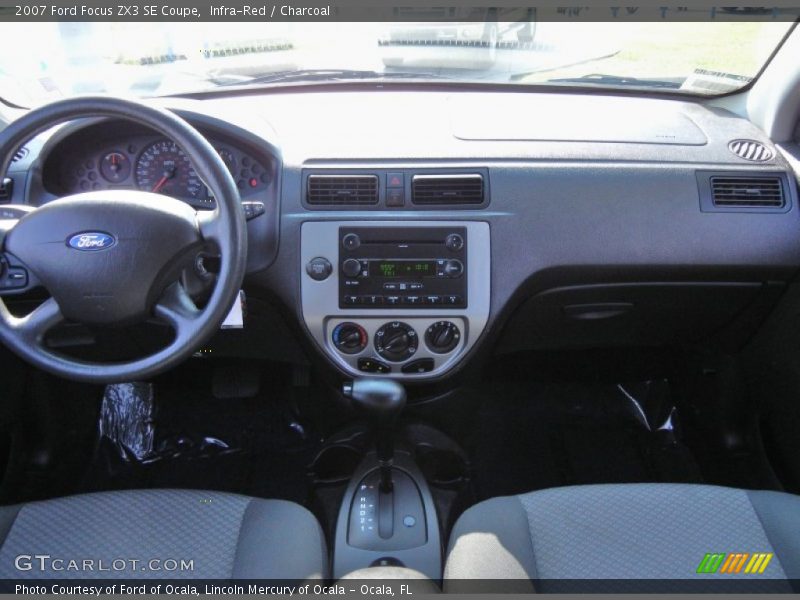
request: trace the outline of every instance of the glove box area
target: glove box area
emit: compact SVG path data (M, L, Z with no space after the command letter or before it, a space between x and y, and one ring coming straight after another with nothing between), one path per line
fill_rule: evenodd
M696 342L716 336L725 343L735 346L745 342L777 300L783 288L782 284L755 282L658 282L580 285L548 289L526 299L511 316L505 326L498 345L498 353L533 350L637 346L658 346Z

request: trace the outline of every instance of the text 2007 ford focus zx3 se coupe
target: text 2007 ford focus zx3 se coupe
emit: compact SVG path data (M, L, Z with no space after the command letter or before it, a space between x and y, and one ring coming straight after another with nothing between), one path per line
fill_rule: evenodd
M3 41L50 39L30 55L0 57L0 251L0 577L12 591L52 581L135 580L210 584L259 582L346 592L346 581L400 582L404 591L797 591L800 578L800 229L800 30L773 14L730 10L716 22L611 23L495 22L475 23L473 14L449 28L417 23L244 25L97 23L4 25Z

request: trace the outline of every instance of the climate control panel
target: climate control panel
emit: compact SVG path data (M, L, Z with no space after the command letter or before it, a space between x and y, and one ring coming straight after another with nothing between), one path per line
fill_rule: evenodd
M362 319L357 322L346 320L332 320L330 324L330 346L359 373L407 375L426 375L452 361L462 346L462 330L465 326L463 319L446 320L425 318L407 318L402 320Z
M349 221L311 221L303 223L301 231L301 307L304 323L318 345L336 365L350 376L369 374L407 379L430 379L446 373L460 362L476 342L488 320L491 288L489 227L487 223L467 221Z

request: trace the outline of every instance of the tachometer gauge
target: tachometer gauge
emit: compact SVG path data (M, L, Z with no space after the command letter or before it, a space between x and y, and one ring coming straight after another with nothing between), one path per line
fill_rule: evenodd
M127 155L114 151L103 156L100 160L99 170L103 178L112 183L118 183L127 179L131 172L131 162Z
M205 199L206 189L187 157L175 142L167 140L162 140L145 147L136 164L136 180L139 188L156 193L160 193L178 198L195 199Z

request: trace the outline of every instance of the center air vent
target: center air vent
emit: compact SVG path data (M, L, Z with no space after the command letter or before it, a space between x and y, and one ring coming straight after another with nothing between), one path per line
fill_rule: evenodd
M781 178L776 176L768 177L724 177L719 176L711 178L711 191L713 205L719 207L742 207L759 208L763 207L782 208L785 203L784 192Z
M729 148L733 153L742 158L754 162L765 162L770 160L774 157L774 153L762 143L752 140L740 139L730 142Z
M484 203L484 180L481 174L464 174L438 175L415 175L412 180L412 203L419 205L477 205Z
M306 200L309 205L330 206L359 205L374 205L378 203L378 177L374 175L309 175L307 181L307 189Z

